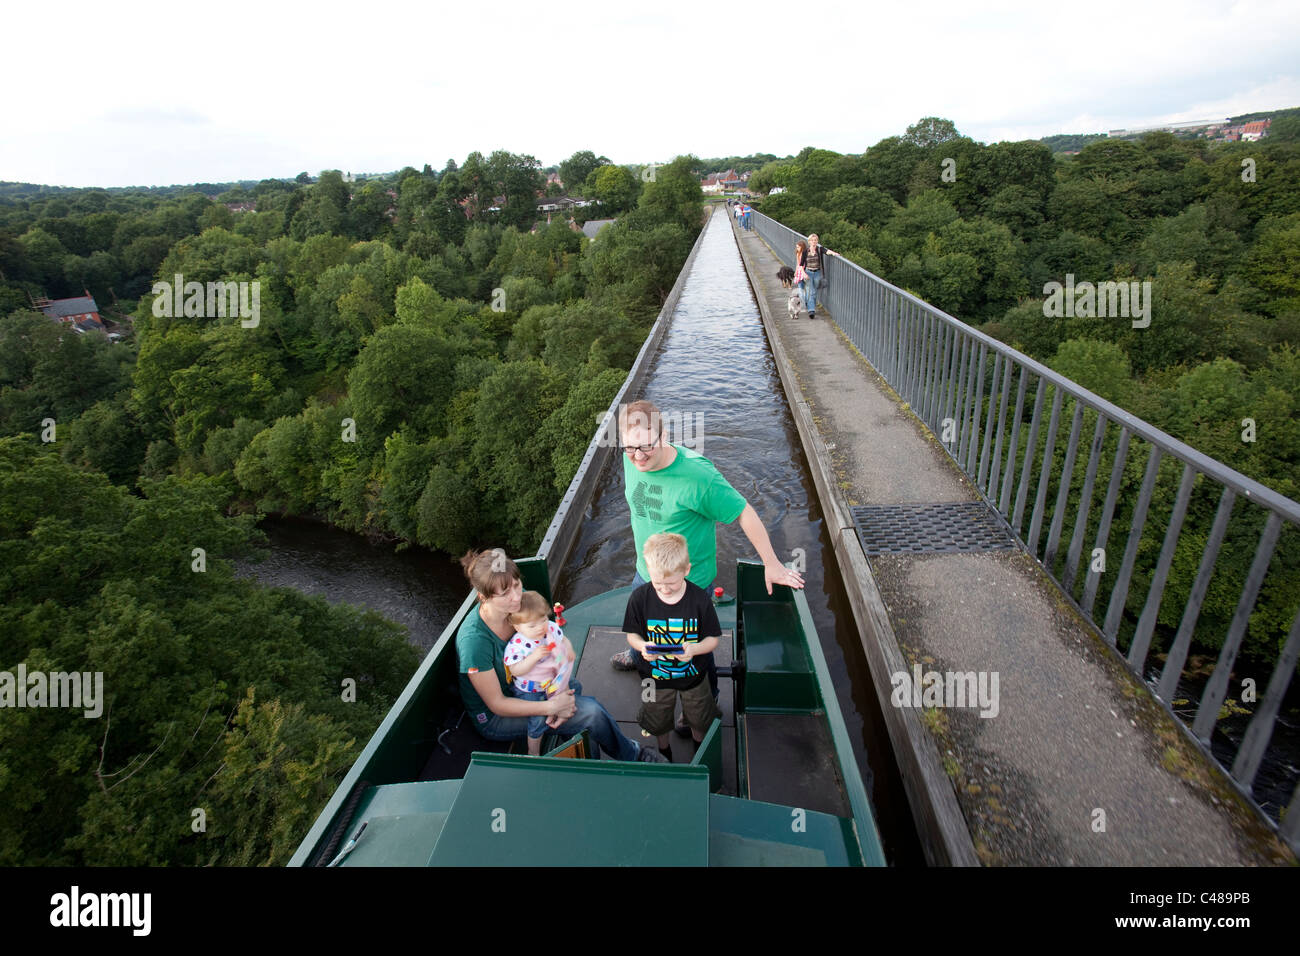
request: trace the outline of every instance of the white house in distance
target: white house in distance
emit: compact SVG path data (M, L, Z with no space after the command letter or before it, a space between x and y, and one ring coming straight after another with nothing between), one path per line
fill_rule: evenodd
M569 210L575 208L584 208L592 205L596 201L578 197L559 196L545 198L537 200L537 209L539 213L544 212L548 213Z

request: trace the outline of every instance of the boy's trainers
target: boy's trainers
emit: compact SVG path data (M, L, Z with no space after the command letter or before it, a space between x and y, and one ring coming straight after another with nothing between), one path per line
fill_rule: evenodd
M639 752L637 758L637 762L662 763L666 763L670 762L667 758L654 747L647 745L639 745Z
M614 669L622 671L631 671L636 669L636 665L633 656L632 650L630 647L610 657L610 664Z

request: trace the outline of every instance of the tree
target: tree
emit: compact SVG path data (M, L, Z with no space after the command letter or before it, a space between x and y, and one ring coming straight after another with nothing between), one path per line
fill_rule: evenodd
M1160 263L1151 282L1150 311L1151 325L1146 328L1133 328L1131 322L1116 318L1092 320L1119 326L1135 369L1140 372L1186 363L1209 360L1227 351L1229 330L1239 323L1241 302L1231 289L1215 294L1212 279L1196 279L1192 262Z
M957 139L961 137L952 121L935 117L926 117L909 126L903 140L908 143L924 148L930 148Z
M994 194L985 205L986 215L989 220L1006 225L1016 235L1023 238L1032 238L1036 235L1044 220L1041 201L1029 187L1017 184L1003 187Z
M640 209L601 232L588 246L581 266L592 295L598 302L603 299L624 310L639 307L644 311L649 303L660 304L670 292L692 243L695 233L672 221L652 226ZM685 215L683 206L678 211Z
M408 540L415 540L418 536L418 520L417 505L426 485L431 467L435 462L434 442L421 443L407 428L391 434L384 442L384 462L379 499L382 510L381 521L386 528Z
M829 150L806 150L796 172L791 187L808 206L821 206L828 194L835 186L839 178L839 162L843 157Z
M644 185L637 209L646 214L651 222L678 224L690 231L692 238L698 233L703 221L702 205L704 197L692 168L698 161L694 156L676 157L668 164L656 168L654 180Z
M601 203L602 212L612 216L619 214L629 209L636 194L637 182L629 170L622 166L606 165L596 170L593 175L593 197Z
M65 246L50 232L38 227L29 230L18 238L26 268L25 278L53 292L62 291L64 287L63 278L63 263L69 253Z
M594 375L584 374L569 391L564 404L548 417L541 430L542 444L551 449L551 461L554 471L554 489L561 494L565 491L576 473L597 426L597 415L605 411L624 380L626 373L621 367L609 367Z
M319 807L323 807L356 756L357 740L326 715L311 715L303 704L284 704L278 699L257 704L255 688L251 687L235 712L233 725L222 739L221 772L216 776L211 793L217 807L228 808L228 813L214 813L214 837L226 843L222 864L236 866L282 866L292 856Z
M364 451L383 448L384 441L406 421L420 437L431 437L442 432L446 407L452 396L452 377L457 351L456 345L431 329L403 324L382 328L369 340L348 377L349 393L356 419L358 443Z
M1249 280L1273 300L1265 305L1265 310L1273 314L1300 309L1300 273L1296 268L1296 250L1300 248L1300 212L1289 216L1266 219L1260 223L1256 241L1246 258L1245 273Z
M559 165L558 173L564 189L571 194L580 189L593 171L600 167L611 165L610 160L603 156L598 157L592 152L588 150L579 150Z
M874 187L848 186L838 186L830 192L822 208L837 217L858 225L867 226L874 229L884 225L900 208L887 194Z
M558 495L553 486L553 467L539 427L564 401L566 377L536 360L504 364L480 383L474 410L474 435L470 458L480 488L486 493L489 514L499 515L511 551L525 552L536 548L555 508Z
M1270 143L1293 143L1300 142L1300 112L1291 112L1273 118L1269 128L1269 134L1268 139Z
M67 432L66 441L59 442L64 460L90 470L102 472L117 485L133 486L145 453L146 443L139 425L128 411L126 393L107 400L101 400L72 422Z
M543 178L539 172L540 164L534 157L495 150L488 162L489 178L505 197L505 204L500 214L500 219L504 224L520 226L530 225L536 218L536 194L543 186Z
M348 205L346 220L347 234L363 241L370 241L387 234L390 228L389 211L394 202L386 190L376 183L367 183L358 189Z
M183 452L199 453L210 432L217 427L228 427L240 416L252 418L265 413L268 404L275 397L282 372L272 352L261 345L258 330L244 329L236 325L215 326L199 338L196 351L189 363L173 369L168 378L163 420L172 420L175 445Z
M1117 405L1124 406L1129 397L1132 384L1130 363L1123 349L1113 342L1081 339L1072 339L1062 343L1049 363L1050 367L1062 375Z
M67 425L93 405L123 390L130 382L129 352L109 342L97 333L79 334L66 325L31 312L17 312L0 324L0 434L37 433L46 417L53 417L58 425Z

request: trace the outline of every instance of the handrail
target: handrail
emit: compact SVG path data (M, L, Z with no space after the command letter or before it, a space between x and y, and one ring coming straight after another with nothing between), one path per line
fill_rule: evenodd
M882 288L921 308L941 321L960 328L961 332L993 351L1011 359L1103 413L1108 419L1122 423L1133 434L1194 465L1199 472L1214 478L1239 493L1278 513L1287 520L1300 525L1300 503L1285 496L1195 449L1018 351L877 276L855 263L838 256L829 256L823 261L832 269L845 268L854 270ZM758 230L781 261L792 266L794 242L808 238L754 210L755 221L787 231L789 241L775 244L762 229ZM855 340L854 345L866 356L866 350ZM823 301L832 300L818 292Z

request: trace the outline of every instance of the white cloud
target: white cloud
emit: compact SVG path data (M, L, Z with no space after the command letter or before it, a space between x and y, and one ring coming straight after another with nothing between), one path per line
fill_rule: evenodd
M550 165L585 147L621 162L663 161L688 150L704 157L760 151L787 154L810 144L855 153L927 115L950 117L964 133L985 141L1089 131L1300 105L1300 8L1295 3L1103 0L1088 6L1015 2L864 5L834 0L803 6L769 0L723 9L694 4L648 3L623 7L583 0L551 8L509 0L489 6L284 7L234 0L215 9L140 1L73 13L58 2L8 11L13 36L42 35L48 44L15 44L0 67L8 98L0 145L0 178L77 185L152 184L287 176L329 168L370 172L462 160L471 149L528 152ZM85 69L50 50L84 52Z

